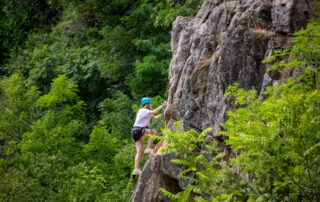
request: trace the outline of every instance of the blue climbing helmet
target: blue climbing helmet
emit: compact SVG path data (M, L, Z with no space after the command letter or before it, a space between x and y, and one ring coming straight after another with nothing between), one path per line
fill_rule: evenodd
M151 98L145 97L140 100L140 103L143 107L145 105L153 102Z

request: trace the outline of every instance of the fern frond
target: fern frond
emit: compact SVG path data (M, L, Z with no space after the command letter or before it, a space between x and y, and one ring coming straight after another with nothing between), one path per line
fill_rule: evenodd
M313 145L313 146L306 150L303 154L304 157L306 157L312 154L312 153L316 152L317 149L320 149L320 142Z
M172 193L168 191L163 188L160 188L160 192L171 200L175 202L179 202L182 200L179 200L179 196Z
M190 166L191 164L191 162L183 159L172 159L171 162L177 164L185 166Z

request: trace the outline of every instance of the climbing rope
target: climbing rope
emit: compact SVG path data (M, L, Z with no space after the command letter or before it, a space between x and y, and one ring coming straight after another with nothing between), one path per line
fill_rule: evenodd
M148 127L151 129L158 129L161 125L162 119L164 115L164 111L159 118L156 123Z
M164 116L164 109L166 108L166 104L162 106L162 110L163 110L159 118L156 123L148 127L151 129L158 129L161 125L162 119Z

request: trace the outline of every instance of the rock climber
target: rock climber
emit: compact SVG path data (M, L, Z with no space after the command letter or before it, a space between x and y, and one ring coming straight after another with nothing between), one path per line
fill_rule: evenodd
M133 127L131 130L131 134L133 138L135 141L136 150L135 163L135 167L132 174L135 175L140 175L141 173L140 165L141 159L143 152L143 139L147 133L148 134L157 135L157 131L149 128L150 122L151 119L156 120L160 119L161 115L162 114L160 114L156 116L155 114L165 107L165 102L163 102L160 106L153 110L152 111L153 102L151 98L145 97L140 100L140 103L143 107L138 110L136 117ZM152 153L153 151L152 146L153 142L153 138L149 138L148 141L146 149L145 148L144 153Z

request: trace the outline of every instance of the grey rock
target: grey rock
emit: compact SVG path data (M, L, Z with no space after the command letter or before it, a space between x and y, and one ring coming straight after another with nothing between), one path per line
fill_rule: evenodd
M164 188L172 193L176 193L182 190L180 187L179 182L175 179L180 170L176 169L175 166L173 170L173 164L169 162L173 154L169 155L150 155L149 160L148 160L138 181L137 187L131 198L131 201L136 202L156 202L171 201L160 192L160 188Z
M290 46L292 42L292 33L305 26L308 20L312 15L312 1L292 0L239 0L235 1L225 0L208 0L203 3L202 7L194 19L182 17L177 17L173 24L171 38L172 58L169 69L169 93L167 109L175 113L175 119L181 119L185 130L193 128L199 132L209 127L213 128L212 133L208 135L207 139L217 138L221 123L227 120L226 112L231 109L230 101L224 95L228 86L237 81L242 88L256 90L260 93L269 85L276 85L280 77L276 73L272 75L267 72L268 65L262 63L263 59L272 54L272 50ZM170 180L175 180L174 186L178 186L175 190L179 189L187 184L176 177L181 167L169 162L169 156L158 157L149 159L134 193L134 201L160 201L160 196L156 190L167 176ZM153 190L153 196L148 190Z

